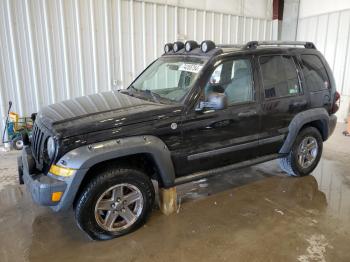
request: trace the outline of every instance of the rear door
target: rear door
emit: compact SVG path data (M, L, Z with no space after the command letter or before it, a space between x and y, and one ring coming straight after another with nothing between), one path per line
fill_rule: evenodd
M300 73L294 56L287 54L274 54L272 55L262 55L258 58L258 62L260 71L260 78L262 105L261 119L262 123L261 127L262 131L260 139L260 155L264 155L277 153L283 144L283 140L288 132L288 127L291 121L296 114L304 110L308 105L308 100L304 94L301 82Z

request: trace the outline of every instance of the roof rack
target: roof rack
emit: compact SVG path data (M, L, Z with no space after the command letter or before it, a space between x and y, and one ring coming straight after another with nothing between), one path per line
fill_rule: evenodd
M221 48L236 48L240 49L245 48L245 45L243 44L217 44L216 47Z
M279 46L283 45L298 46L303 46L308 49L316 49L316 47L313 42L294 41L250 41L242 48L247 49L255 49L259 46L266 45L275 45Z

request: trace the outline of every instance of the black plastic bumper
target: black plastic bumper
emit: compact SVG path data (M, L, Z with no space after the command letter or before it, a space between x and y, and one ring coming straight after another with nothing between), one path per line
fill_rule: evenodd
M328 137L332 135L335 129L337 122L337 116L333 114L333 115L330 116L329 121L329 132Z
M19 179L21 184L21 180L26 185L27 189L31 194L34 201L38 204L48 206L55 206L60 202L52 202L52 192L65 192L67 185L64 181L57 180L41 173L37 173L35 169L35 163L31 151L30 147L27 146L22 149L22 155L18 159L18 163Z

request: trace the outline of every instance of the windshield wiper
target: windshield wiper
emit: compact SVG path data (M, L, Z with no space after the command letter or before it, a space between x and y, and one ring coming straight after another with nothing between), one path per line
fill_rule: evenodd
M130 96L134 96L134 92L138 90L132 86L130 86L126 89L120 89L117 91L123 94L129 95ZM132 92L130 91L133 90Z
M163 98L158 94L154 92L150 91L152 90L146 89L144 91L151 96L153 100L157 103L160 103L159 99Z
M134 95L134 93L140 94L138 95L140 96L147 95L148 98L152 98L150 99L157 103L161 103L160 100L165 99L162 96L157 93L152 91L149 89L138 89L136 88L132 85L130 85L126 90L130 95Z

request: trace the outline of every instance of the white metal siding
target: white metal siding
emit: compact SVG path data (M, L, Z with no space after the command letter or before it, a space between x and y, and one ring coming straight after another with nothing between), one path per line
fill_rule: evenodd
M297 39L302 40L313 41L320 52L324 54L334 74L335 79L338 92L340 92L342 96L341 103L341 108L338 113L339 120L342 121L347 117L350 100L350 21L350 10L345 10L301 18L298 22Z
M40 109L41 106L74 97L111 89L125 87L151 62L163 53L163 45L167 42L173 42L177 39L194 39L200 42L205 39L212 39L218 43L241 43L251 40L271 39L273 26L271 19L248 17L155 3L128 0L0 0L0 114L3 120L9 99L14 102L13 110L23 115L27 115ZM3 128L4 121L0 121Z

